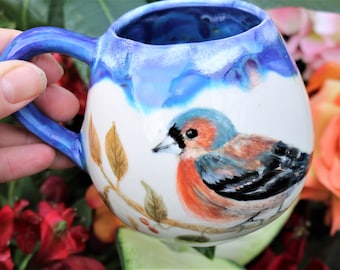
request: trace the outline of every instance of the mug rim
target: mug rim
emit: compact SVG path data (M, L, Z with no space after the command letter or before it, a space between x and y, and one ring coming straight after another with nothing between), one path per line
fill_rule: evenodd
M113 23L109 28L109 31L113 34L115 38L145 46L157 47L178 46L186 46L194 44L198 44L222 41L226 39L230 39L244 35L260 27L268 21L270 21L270 17L264 10L257 6L248 2L237 0L165 0L154 2L140 6L129 11L118 18ZM220 7L232 8L246 12L258 18L260 22L252 27L240 33L227 37L203 41L169 44L151 44L142 42L119 35L119 31L124 27L133 21L142 17L142 16L156 12L174 8L193 7L205 7L203 6L209 7L213 6Z

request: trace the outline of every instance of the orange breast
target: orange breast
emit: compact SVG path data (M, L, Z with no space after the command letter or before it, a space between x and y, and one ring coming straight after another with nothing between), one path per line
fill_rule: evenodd
M177 190L180 197L187 209L188 209L197 216L205 220L224 221L235 218L236 217L230 216L228 209L228 199L221 196L217 194L212 190L205 185L196 170L195 165L193 160L185 159L187 160L180 160L178 168L177 177Z

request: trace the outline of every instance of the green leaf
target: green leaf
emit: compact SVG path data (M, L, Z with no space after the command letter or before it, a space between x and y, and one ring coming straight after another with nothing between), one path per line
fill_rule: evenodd
M275 237L280 231L288 219L292 212L295 206L295 203L284 213L278 218L264 227L256 231L249 234L236 239L232 239L224 244L216 246L215 251L215 257L217 257L232 260L236 262L240 265L244 265L248 263L263 251L272 241Z
M16 22L16 28L23 30L37 26L45 25L49 25L49 9L51 0L0 0L0 5L1 9L8 18Z
M37 204L41 197L39 186L36 184L35 179L36 176L29 176L31 177L26 177L13 181L9 183L10 188L9 189L8 199L10 204L13 204L16 200L21 199L25 199L29 201L31 206Z
M64 0L53 0L55 1L51 1L49 9L48 21L49 20L48 24L53 26L64 27L64 4Z
M1 10L0 8L0 27L3 28L12 28L12 29L16 27L16 22L13 20L8 18L5 14L4 10Z
M213 259L215 256L215 246L212 246L208 247L195 247L195 249L205 256L210 259Z
M120 16L135 7L145 4L145 0L81 0L83 1L75 0L65 0L64 10L65 22L65 28L90 36L95 37L102 35L111 24L115 20Z
M77 218L78 218L80 223L89 229L92 223L92 210L86 203L85 198L82 198L78 200L71 206L77 210Z
M165 243L156 238L137 232L125 227L119 229L117 237L117 244L119 248L119 254L123 265L123 269L129 270L150 269L225 269L232 270L245 269L233 262L219 258L209 259L194 249L186 246L179 246L171 247Z

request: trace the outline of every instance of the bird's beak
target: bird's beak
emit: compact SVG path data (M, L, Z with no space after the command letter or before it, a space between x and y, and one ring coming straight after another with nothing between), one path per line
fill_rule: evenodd
M164 139L164 140L154 147L152 150L154 153L163 152L167 152L179 154L183 151L179 148L177 143L176 142L172 137L168 136Z

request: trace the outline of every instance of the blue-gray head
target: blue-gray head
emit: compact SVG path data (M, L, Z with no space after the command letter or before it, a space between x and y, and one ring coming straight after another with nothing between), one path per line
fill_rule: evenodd
M195 141L199 141L200 145L205 145L211 150L217 149L223 146L228 141L237 135L237 132L231 120L225 115L217 110L204 108L194 108L176 117L171 121L168 133L168 137L172 138L179 148L183 150L185 149L187 145ZM166 145L162 144L152 150L156 152L166 148Z

